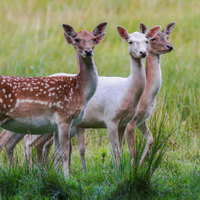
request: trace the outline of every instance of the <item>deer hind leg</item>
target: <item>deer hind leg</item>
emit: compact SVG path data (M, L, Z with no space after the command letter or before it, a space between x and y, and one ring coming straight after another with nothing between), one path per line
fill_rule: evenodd
M146 140L146 145L139 164L141 167L146 157L149 150L153 144L153 137L147 126L145 122L143 123L142 124L138 126L139 131L145 136Z
M50 140L48 140L45 144L43 148L43 158L44 164L45 164L49 163L50 159L49 160L49 155L50 149L53 143L54 139L54 137L51 137Z
M40 165L43 165L43 145L37 144L36 143L35 149L36 147L37 160Z
M64 175L67 179L69 177L70 163L70 154L71 146L70 148L71 143L70 134L70 123L64 122L60 125L58 125L59 129L58 127L59 132L58 130L59 145L60 145L59 151L60 151L62 156L63 166Z
M54 135L54 167L57 173L59 170L60 162L62 161L62 157L61 148L59 142L59 138L58 133L55 132Z
M118 137L118 123L110 122L107 126L109 136L113 152L115 161L115 163L118 167L119 166L120 158L119 140Z
M125 127L120 127L118 130L118 134L119 144L119 149L121 155L122 152L123 141L124 135Z
M40 138L42 135L26 135L24 138L25 155L25 157L28 162L29 167L31 170L32 166L32 153L33 145L36 144L36 143Z
M135 154L135 138L134 140L135 134L136 123L137 122L134 121L130 122L127 124L125 132L126 132L126 138L129 151L131 161L131 165L133 165Z
M5 143L5 147L9 163L12 164L14 160L14 156L13 153L14 149L19 142L20 141L23 139L24 135L22 134L16 134L12 132L8 131L10 135L10 136L6 144ZM11 132L12 134L12 135L10 134Z
M44 164L44 160L43 153L44 146L49 140L52 136L52 134L46 134L42 135L35 143L35 145L37 156L38 162L42 165Z
M77 136L79 147L79 151L80 153L82 166L83 172L84 173L86 172L86 168L85 155L85 129L81 128L77 128Z
M6 143L8 142L9 138L13 136L15 134L7 130L3 130L1 134L0 135L0 152L1 152L3 148L4 148Z

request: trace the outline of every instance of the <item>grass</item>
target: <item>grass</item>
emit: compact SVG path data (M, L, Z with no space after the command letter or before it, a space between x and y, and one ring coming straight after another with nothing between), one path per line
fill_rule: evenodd
M62 173L55 174L52 166L44 169L35 165L32 171L29 171L24 161L23 150L23 145L19 144L15 151L16 161L14 166L8 166L4 150L0 155L0 199L109 199L200 199L200 100L200 87L199 83L200 71L200 25L199 21L200 15L199 10L200 4L199 0L167 0L163 1L159 0L144 1L128 0L124 1L116 0L107 1L103 0L95 1L65 0L55 1L51 0L35 1L20 0L16 1L6 0L8 1L0 1L0 37L0 73L4 75L35 76L44 76L59 72L77 73L77 67L74 49L64 41L62 24L67 23L79 30L84 29L93 30L96 25L103 21L108 21L107 34L103 42L96 47L95 60L98 69L99 75L114 76L129 76L129 60L127 44L118 37L116 30L116 25L123 25L130 33L139 29L139 23L142 22L149 27L159 24L163 26L175 20L176 26L170 37L170 41L174 46L174 51L162 57L161 63L163 76L162 87L158 97L156 109L148 123L150 129L157 141L143 168L139 170L136 163L134 168L130 168L127 145L124 143L122 163L119 169L114 168L112 155L106 130L88 130L86 141L86 158L88 173L82 174L81 164L76 139L72 141L73 145L71 177L68 181L63 180ZM136 136L138 144L138 155L140 155L144 142L140 133L136 131ZM171 133L172 134L158 151L159 144ZM156 166L156 159L159 161Z

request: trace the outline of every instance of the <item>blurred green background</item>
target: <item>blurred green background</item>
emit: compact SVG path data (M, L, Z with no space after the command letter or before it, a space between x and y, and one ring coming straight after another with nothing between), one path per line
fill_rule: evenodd
M194 0L123 0L125 1L117 0L58 0L21 0L15 1L11 0L1 1L0 2L0 74L5 75L32 76L46 76L50 74L61 72L72 73L76 73L78 68L76 62L74 49L65 42L63 35L62 24L65 23L74 27L76 31L84 29L92 31L96 25L104 21L108 21L108 26L106 30L106 36L103 42L96 47L95 54L95 61L99 75L110 76L129 76L129 64L128 45L118 35L116 29L116 25L121 25L126 28L129 32L139 31L139 23L142 22L148 27L159 25L163 28L169 23L176 22L176 25L171 35L169 40L174 46L174 50L170 53L162 56L161 61L162 74L163 78L162 87L158 97L157 106L153 115L148 123L154 136L156 123L160 123L160 119L164 117L165 121L162 130L163 135L167 135L172 130L180 126L170 138L167 144L167 162L176 165L182 169L186 169L200 165L199 150L200 152L200 32L200 0ZM88 165L94 165L96 156L103 151L110 151L109 141L105 130L88 130L86 139L87 147L86 156ZM73 152L72 165L77 164L79 157L78 149L75 139L74 142L75 148ZM23 156L23 152L18 148L15 152ZM126 145L124 150L128 151Z

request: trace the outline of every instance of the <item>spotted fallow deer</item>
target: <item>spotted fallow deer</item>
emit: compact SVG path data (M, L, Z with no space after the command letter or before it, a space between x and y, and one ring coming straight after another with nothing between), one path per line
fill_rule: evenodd
M98 76L94 60L94 46L102 41L106 33L104 33L107 23L105 22L96 27L93 32L85 31L75 32L71 26L65 24L63 25L65 40L75 48L79 67L79 73L73 76L41 77L28 77L6 76L0 76L0 123L1 127L7 130L23 134L43 134L48 132L52 133L55 132L55 151L62 155L63 167L65 177L69 176L70 144L70 127L75 126L83 120L84 112L88 102L95 92L98 80Z

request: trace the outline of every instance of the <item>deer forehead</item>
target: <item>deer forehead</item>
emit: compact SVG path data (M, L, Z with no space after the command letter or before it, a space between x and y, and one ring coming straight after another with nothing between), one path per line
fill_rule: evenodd
M158 32L157 34L157 38L159 38L163 40L164 41L166 41L168 36L164 33Z
M136 32L129 34L129 41L142 42L140 43L147 41L147 39L144 34L143 34L139 32Z
M84 30L77 32L77 38L84 40L90 40L95 38L92 32Z

